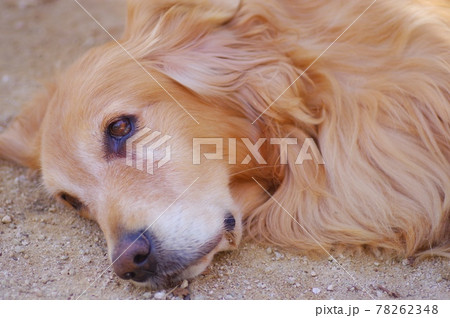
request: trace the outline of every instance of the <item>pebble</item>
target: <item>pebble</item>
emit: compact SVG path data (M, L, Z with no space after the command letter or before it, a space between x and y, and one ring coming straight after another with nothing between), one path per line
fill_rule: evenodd
M54 206L52 206L47 210L52 213L56 212L56 207Z
M436 283L439 283L443 281L443 277L441 275L436 279Z
M166 292L164 291L158 291L160 292L156 292L153 297L154 297L155 300L165 300L166 298Z
M12 222L12 218L8 215L5 215L1 220L2 223L4 224L8 224Z
M278 260L276 261L283 259L284 259L284 255L283 254L276 251L275 252L275 260Z
M69 256L67 255L62 255L60 258L61 260L65 260L69 259Z
M311 271L311 275L312 277L316 277L317 275L318 274L314 271Z
M226 300L233 300L233 296L228 294L223 298Z
M272 254L273 251L271 247L269 247L266 249L266 253L269 255Z
M151 292L146 292L141 296L145 299L150 299L152 295Z
M312 288L312 292L317 295L318 294L320 293L320 289L318 288Z
M327 291L333 291L334 290L334 286L332 284L327 287Z
M14 249L15 252L18 253L23 253L25 250L25 248L21 246L16 246Z
M374 262L374 266L378 267L380 264L379 262Z
M377 290L376 293L377 297L380 298L383 296L383 292L379 290Z
M182 284L180 286L181 289L186 289L187 288L189 284L187 280L183 280Z
M408 259L403 259L402 261L402 265L406 266L410 264L408 263L410 263Z

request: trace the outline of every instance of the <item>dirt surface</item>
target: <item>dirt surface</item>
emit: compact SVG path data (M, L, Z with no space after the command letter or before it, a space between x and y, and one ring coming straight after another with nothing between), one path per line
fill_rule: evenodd
M335 255L337 262L331 259L313 260L271 247L246 243L237 251L218 255L207 273L189 282L187 288L155 293L135 286L116 277L110 268L104 238L96 224L81 218L73 211L63 208L47 195L40 185L38 176L30 176L26 169L4 161L0 161L0 253L0 299L75 299L79 297L93 299L345 299L450 299L450 260L437 258L413 264L407 260L386 260L365 256L354 257ZM108 36L73 0L2 0L0 6L0 131L31 95L41 87L41 83L91 47L109 40ZM113 36L119 36L124 23L125 9L123 1L112 0L104 1L79 1Z

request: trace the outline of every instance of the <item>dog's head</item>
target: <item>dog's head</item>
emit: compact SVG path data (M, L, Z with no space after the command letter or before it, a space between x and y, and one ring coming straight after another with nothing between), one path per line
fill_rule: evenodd
M196 136L207 137L216 132L196 123L177 102L189 105L189 114L199 118L199 110L209 107L184 88L158 72L149 68L144 73L137 63L124 54L121 47L114 47L96 49L70 68L58 82L58 87L52 97L41 130L41 169L44 183L50 192L88 217L98 222L106 237L114 269L120 277L161 286L169 282L194 276L204 270L216 252L234 247L239 241L241 229L239 212L233 202L228 186L227 170L220 161L205 161L200 165L193 165L192 141Z

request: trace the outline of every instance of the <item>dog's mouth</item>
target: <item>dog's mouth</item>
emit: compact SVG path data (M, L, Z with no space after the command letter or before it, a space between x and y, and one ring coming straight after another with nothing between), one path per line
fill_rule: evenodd
M189 279L199 275L206 269L211 262L215 254L221 251L230 249L230 237L234 236L233 232L224 231L224 233L218 235L214 238L203 245L200 250L193 255L174 254L165 256L166 259L162 260L155 271L146 271L145 275L138 278L131 278L131 281L136 284L143 287L148 287L152 289L160 289L173 287L185 279Z

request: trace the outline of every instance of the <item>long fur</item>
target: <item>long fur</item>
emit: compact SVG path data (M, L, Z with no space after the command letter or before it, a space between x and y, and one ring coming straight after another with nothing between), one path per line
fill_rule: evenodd
M255 137L296 137L300 140L311 136L317 141L326 164L322 167L311 162L300 165L294 164L301 143L291 151L287 166L277 165L279 154L265 153L271 171L263 167L232 176L231 185L240 189L236 195L245 208L246 232L254 238L308 252L321 252L339 247L370 250L403 256L422 255L450 255L450 12L448 3L441 1L378 1L266 111L267 107L367 8L371 1L248 1L242 2L235 12L230 8L230 16L217 14L209 9L179 1L161 14L151 29L151 36L137 41L138 32L129 31L124 43L150 67L158 69L198 94L212 105L219 105L227 110L216 110L213 106L209 111L217 113L217 120L205 124L222 127L228 137L236 131L245 131ZM243 116L247 119L237 125L223 120L223 113ZM273 191L274 201L254 185L251 176ZM264 111L264 115L250 128L242 126L248 125ZM235 173L245 167L237 167L231 171Z

